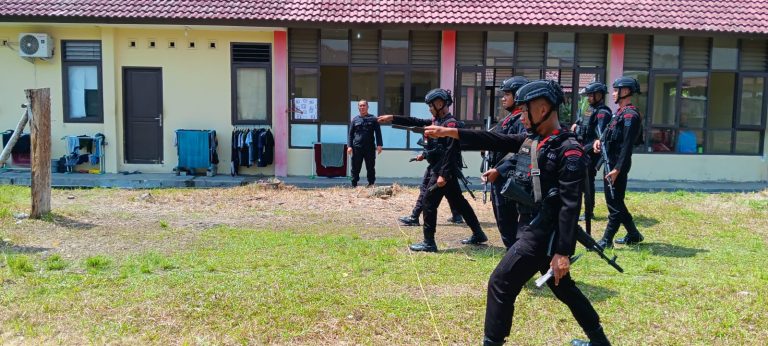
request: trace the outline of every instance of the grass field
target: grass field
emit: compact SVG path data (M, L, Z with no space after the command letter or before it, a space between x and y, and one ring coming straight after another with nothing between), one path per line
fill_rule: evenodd
M420 228L398 228L392 220L411 206L417 191L403 188L390 200L368 199L350 189L265 191L253 187L213 190L151 190L149 198L144 191L104 190L54 190L54 213L44 220L17 220L13 214L28 212L29 189L0 185L0 234L4 240L0 257L0 342L14 344L62 343L67 344L389 344L479 344L482 337L486 282L502 254L489 205L472 202L492 240L489 246L463 247L456 241L469 232L463 227L439 225L437 235L442 252L435 254L410 254L406 244L419 238ZM768 269L763 265L768 255L768 191L747 194L629 193L627 203L647 241L639 245L614 249L626 273L620 275L593 254L586 254L572 269L572 275L598 311L610 340L617 345L768 345ZM518 298L509 345L565 345L572 338L584 336L568 311L547 289L536 289L530 282ZM606 211L604 203L597 204L595 230L604 228ZM339 209L322 209L332 200L340 201Z

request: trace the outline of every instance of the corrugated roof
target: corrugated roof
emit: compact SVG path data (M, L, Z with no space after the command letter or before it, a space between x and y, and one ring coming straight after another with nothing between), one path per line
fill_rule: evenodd
M0 5L0 17L26 19L80 19L84 21L118 19L122 21L172 19L191 22L211 20L253 21L256 27L260 22L311 23L458 25L513 25L588 27L620 31L624 29L651 29L768 34L768 0L530 0L484 1L462 0L278 0L205 1L201 0L1 0Z

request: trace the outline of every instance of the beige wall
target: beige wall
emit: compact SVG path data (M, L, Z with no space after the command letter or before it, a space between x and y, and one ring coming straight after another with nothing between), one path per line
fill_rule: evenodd
M64 143L58 139L65 135L105 133L108 144L106 154L107 172L139 170L143 172L171 172L178 162L173 140L175 129L212 129L217 131L219 143L219 172L228 173L230 164L231 98L230 42L254 42L273 43L273 30L215 28L154 27L150 28L132 27L60 26L7 26L0 26L0 39L8 38L15 43L20 32L42 32L50 34L56 41L56 51L51 61L36 61L34 65L18 57L17 51L0 46L0 64L4 73L0 83L0 130L14 127L21 113L19 106L24 100L23 89L37 87L50 87L52 98L53 158L66 154ZM155 165L124 163L122 81L122 67L161 67L163 76L163 151L164 163ZM104 124L68 124L63 122L60 43L62 39L89 39L102 41L103 49ZM273 166L262 168L242 168L241 173L274 175ZM195 50L187 48L189 40L197 42ZM170 40L176 41L176 48L167 48ZM217 49L208 48L210 41L216 41ZM149 48L149 40L155 40L157 48ZM136 41L136 48L129 47L129 41ZM272 75L273 82L281 76Z

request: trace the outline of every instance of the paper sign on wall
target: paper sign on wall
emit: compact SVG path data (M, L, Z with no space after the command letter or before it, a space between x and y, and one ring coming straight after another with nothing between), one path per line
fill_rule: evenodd
M294 119L307 120L317 120L318 116L317 111L317 98L294 98Z

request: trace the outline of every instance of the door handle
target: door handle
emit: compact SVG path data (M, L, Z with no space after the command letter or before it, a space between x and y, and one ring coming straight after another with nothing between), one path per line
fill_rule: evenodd
M161 128L162 126L162 114L159 114L159 116L153 119L158 120L158 124Z

